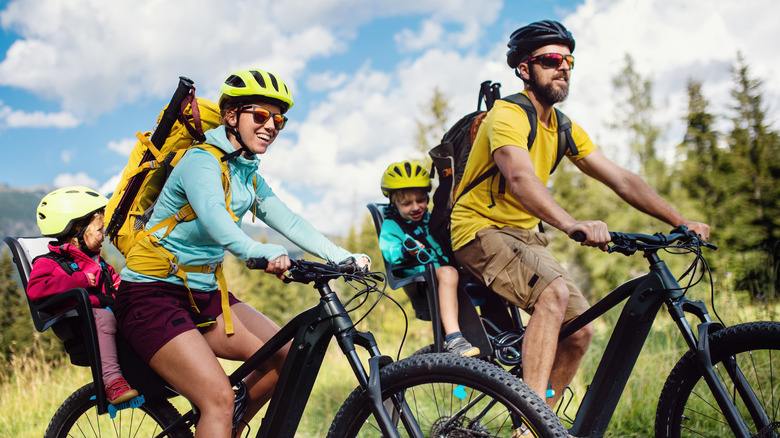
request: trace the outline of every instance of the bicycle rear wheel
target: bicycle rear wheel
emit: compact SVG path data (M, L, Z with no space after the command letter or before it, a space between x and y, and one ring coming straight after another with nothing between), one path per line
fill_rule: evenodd
M382 368L380 374L382 397L387 407L391 405L393 396L402 396L408 406L407 412L417 424L411 427L406 420L398 419L398 409L391 410L400 437L421 436L434 437L505 437L520 436L520 432L527 432L529 437L567 437L566 431L551 409L532 391L520 381L503 369L485 361L444 353L434 354L418 354ZM375 437L382 436L362 389L358 387L347 399L337 414L327 436L334 438Z
M118 411L113 419L108 415L98 415L96 404L94 383L90 383L80 388L68 397L54 415L43 438L88 437L114 437L118 438L131 437L153 437L158 435L165 427L181 417L180 413L165 399L154 398L147 400L139 408L130 408ZM173 438L192 438L193 435L189 428L183 427L165 436Z
M710 346L713 364L716 372L726 389L750 435L772 437L780 436L780 322L751 322L722 329L710 335ZM688 351L673 369L664 386L659 401L656 419L656 437L668 437L735 436L696 364L692 353ZM735 383L740 378L734 378L734 362L749 386L747 391L740 391Z

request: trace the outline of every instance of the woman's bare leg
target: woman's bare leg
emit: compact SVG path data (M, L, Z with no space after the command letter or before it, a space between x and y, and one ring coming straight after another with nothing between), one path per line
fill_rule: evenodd
M150 360L151 367L189 400L197 406L201 414L195 433L195 438L231 437L232 417L234 401L234 394L227 377L210 346L198 330L190 330L175 337L161 348Z
M217 324L206 333L206 338L213 348L217 356L235 360L246 360L260 348L275 334L279 331L279 327L272 321L264 315L245 303L239 303L231 306L235 334L227 336L224 331L224 320L221 316L217 318ZM242 420L249 422L260 409L271 397L289 348L287 345L244 380L249 390L250 402ZM243 430L243 425L239 425L239 431Z

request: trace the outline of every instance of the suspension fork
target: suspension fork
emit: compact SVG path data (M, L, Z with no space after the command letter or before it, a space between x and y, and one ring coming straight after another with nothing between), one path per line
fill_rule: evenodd
M689 347L694 353L695 361L701 372L703 377L735 435L748 437L749 433L746 426L738 413L734 402L714 368L711 353L709 338L711 334L724 328L720 323L712 321L705 304L700 301L691 301L684 298L678 302L669 304L670 313L680 329ZM735 390L743 401L752 419L756 423L758 431L769 425L770 421L763 409L758 398L739 367L734 356L722 359L723 366L734 385ZM692 313L702 322L697 326L698 336L693 336L693 331L685 318L684 313Z
M392 438L399 436L394 424L400 419L411 437L423 438L423 434L417 421L411 414L411 410L405 400L403 393L393 394L387 403L383 403L379 369L393 362L391 358L380 353L373 335L369 332L360 332L352 327L340 334L338 342L343 352L347 357L380 428L383 432L383 436ZM370 374L367 375L362 363L357 355L355 347L356 343L367 350L371 356L368 360Z

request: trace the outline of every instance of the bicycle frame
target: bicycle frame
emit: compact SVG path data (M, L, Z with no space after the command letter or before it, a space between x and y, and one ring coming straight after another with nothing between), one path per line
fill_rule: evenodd
M382 403L379 382L379 368L393 361L387 356L382 356L371 332L359 332L354 328L352 320L341 302L329 286L326 279L314 285L321 297L319 304L302 312L294 318L228 377L233 386L238 384L253 371L291 341L293 342L259 430L256 437L269 437L290 438L294 437L331 339L335 337L342 351L347 358L361 387L367 391L373 412L383 431L383 436L398 437L390 416ZM366 371L357 354L356 345L363 347L370 353L369 366L370 376ZM185 421L191 421L194 412L190 411L160 434L161 436L180 425ZM399 409L402 419L409 427L416 428L413 419L405 415L404 410ZM395 400L396 404L403 406L403 401Z
M602 437L606 430L660 308L665 304L688 346L694 352L705 379L733 430L742 431L738 436L749 436L747 431L722 383L715 373L709 353L708 334L723 327L720 323L713 322L703 302L687 300L683 290L666 265L653 250L645 255L650 264L650 271L619 286L581 315L573 319L561 329L559 341L564 339L627 299L612 333L594 376L580 405L569 434L580 437ZM760 423L768 424L769 420L761 408L753 391L741 376L739 369L732 363L728 371L738 384L738 391L748 402L750 414ZM686 319L686 312L695 315L701 322L696 335Z

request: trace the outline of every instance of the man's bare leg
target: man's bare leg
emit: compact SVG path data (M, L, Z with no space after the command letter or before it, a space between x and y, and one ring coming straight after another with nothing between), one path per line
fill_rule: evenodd
M569 291L564 280L559 277L554 280L544 289L535 303L533 312L527 325L523 341L522 351L523 369L523 381L544 400L546 400L546 393L552 370L556 359L558 348L558 336L565 314L569 296Z
M553 408L562 395L564 389L572 380L589 346L593 336L593 328L592 324L588 324L558 344L557 354L550 375L550 379L555 393L553 399L547 399L548 404Z

